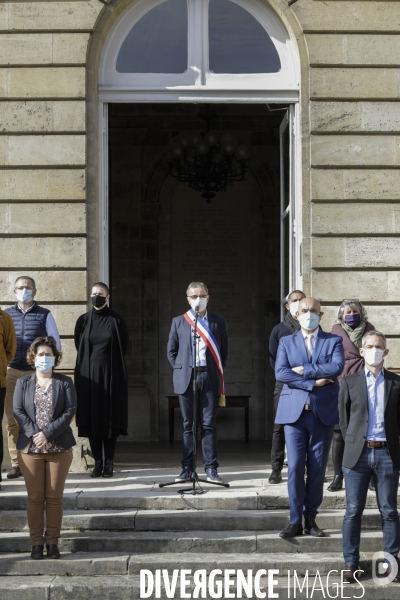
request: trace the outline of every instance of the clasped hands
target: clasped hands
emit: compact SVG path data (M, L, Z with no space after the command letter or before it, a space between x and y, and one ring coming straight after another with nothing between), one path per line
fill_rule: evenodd
M333 379L323 378L314 381L314 386L319 387L321 387L325 385L330 383L334 383ZM302 366L298 366L291 369L296 373L301 376L304 375L304 367Z
M51 446L52 443L47 441L47 439L42 432L40 432L33 435L32 439L36 446L40 449L48 450Z

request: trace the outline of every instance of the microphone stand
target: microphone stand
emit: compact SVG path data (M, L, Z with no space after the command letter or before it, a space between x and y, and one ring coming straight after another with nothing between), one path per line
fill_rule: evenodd
M215 482L200 478L197 473L197 435L198 395L197 370L196 360L198 344L200 337L197 332L197 325L199 313L199 304L195 308L195 319L193 333L194 361L193 372L193 424L192 428L193 436L193 451L192 474L192 487L184 489L178 490L179 495L184 493L193 495L205 493L204 492L199 484L204 483L230 488L229 484L221 482ZM181 483L181 482L159 483L160 488ZM198 485L201 491L196 490L196 484Z

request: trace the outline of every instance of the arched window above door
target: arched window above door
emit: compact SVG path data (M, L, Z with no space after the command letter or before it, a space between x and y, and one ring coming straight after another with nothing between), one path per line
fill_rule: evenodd
M236 89L273 90L299 90L297 61L289 35L275 14L259 0L138 0L120 16L113 26L102 53L100 76L100 89L141 90L145 89L162 90L195 88L199 92L205 89L222 90Z

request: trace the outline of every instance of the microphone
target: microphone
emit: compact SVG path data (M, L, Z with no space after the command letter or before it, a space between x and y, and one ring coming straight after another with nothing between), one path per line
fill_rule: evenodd
M196 307L195 305L195 312L198 313L200 309L200 305L199 303Z

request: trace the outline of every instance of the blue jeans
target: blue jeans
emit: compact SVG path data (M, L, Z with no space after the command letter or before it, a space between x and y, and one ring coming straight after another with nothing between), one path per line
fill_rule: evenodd
M284 430L287 449L288 463L288 491L290 511L290 524L301 524L303 513L305 518L317 514L323 498L323 487L325 474L333 432L333 425L324 425L312 411L303 411L297 421L291 424L284 425ZM307 467L307 477L305 482L305 467Z
M216 422L218 403L218 397L211 391L207 372L199 372L197 375L198 393L198 423L201 428L201 432L203 459L205 469L218 467L217 454ZM183 419L183 451L182 466L192 468L193 460L193 374L185 394L179 396L180 407Z
M399 469L395 468L386 448L375 449L364 447L357 464L351 469L342 467L345 479L346 501L346 512L343 520L342 533L343 552L345 564L358 565L362 515L365 507L369 481L372 473L374 477L378 506L381 516L385 552L397 557L400 549L400 527L397 506L397 494L399 479Z

